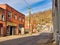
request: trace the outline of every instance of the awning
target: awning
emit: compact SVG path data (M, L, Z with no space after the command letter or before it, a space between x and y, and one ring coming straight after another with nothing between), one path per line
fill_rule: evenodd
M16 24L11 22L7 22L7 27L8 25L11 26L18 26Z

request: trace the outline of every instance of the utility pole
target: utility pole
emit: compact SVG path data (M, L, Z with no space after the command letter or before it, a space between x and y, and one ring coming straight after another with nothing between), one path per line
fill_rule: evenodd
M31 9L29 3L25 0L23 1L28 5L28 9L29 17L29 34L32 34L32 32L31 25L32 27L31 22Z
M52 10L53 8L52 12L53 16L52 14L53 21L54 33L54 38L57 44L55 45L60 45L60 0L53 0Z

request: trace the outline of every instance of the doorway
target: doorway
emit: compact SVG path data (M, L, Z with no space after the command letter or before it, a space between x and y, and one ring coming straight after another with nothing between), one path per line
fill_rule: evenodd
M16 33L16 26L7 26L7 35L15 35Z

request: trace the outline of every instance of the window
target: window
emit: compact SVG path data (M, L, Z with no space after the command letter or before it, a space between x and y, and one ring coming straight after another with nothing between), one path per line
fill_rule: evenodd
M5 16L4 15L0 15L0 20L5 21Z
M24 22L24 18L22 21Z
M22 22L24 22L24 18L22 18Z
M8 17L11 18L12 17L12 13L10 12L8 12Z
M17 20L17 15L14 15L14 19Z
M2 21L5 21L5 17L6 16L2 15Z
M19 17L19 21L21 21L21 17Z

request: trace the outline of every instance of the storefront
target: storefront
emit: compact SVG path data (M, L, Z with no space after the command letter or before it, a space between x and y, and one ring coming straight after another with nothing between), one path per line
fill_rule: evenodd
M16 33L16 28L17 28L16 24L11 22L7 22L7 35L15 35Z

